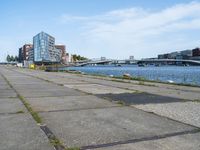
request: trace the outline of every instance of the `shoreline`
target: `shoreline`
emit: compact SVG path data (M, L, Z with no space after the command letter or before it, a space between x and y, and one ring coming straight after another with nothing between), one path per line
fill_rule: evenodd
M119 81L123 82L128 83L131 81L145 82L150 83L157 83L171 85L183 86L190 87L195 87L200 88L200 85L193 84L179 83L175 83L175 82L173 83L167 82L156 80L150 80L146 79L143 77L134 77L132 76L129 78L121 76L116 76L110 77L109 75L97 74L91 74L80 71L74 70L61 70L57 71L46 71L49 72L63 72L75 74L84 75L95 77L103 77L104 79L108 79L110 80L119 82ZM140 84L142 84L141 82Z

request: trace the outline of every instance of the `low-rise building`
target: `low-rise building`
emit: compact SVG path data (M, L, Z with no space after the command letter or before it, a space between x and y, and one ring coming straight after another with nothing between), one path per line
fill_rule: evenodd
M106 57L102 57L100 58L101 60L102 61L106 60Z
M159 54L158 57L158 59L164 59L164 55L163 54Z
M192 50L192 55L193 57L200 56L200 48L196 48Z
M192 50L184 50L179 52L175 52L164 54L158 55L158 59L190 59L192 56Z
M190 59L192 56L192 50L185 50L180 52L182 56L183 59Z
M19 47L19 56L18 54L19 58L19 62L22 63L24 63L24 61L28 61L29 59L30 54L28 53L31 53L31 48L32 50L33 46L32 44L27 44L23 45L20 49Z
M64 45L55 45L55 48L60 50L61 52L61 62L65 64L67 63L67 59L66 50L66 46Z
M200 56L194 56L189 59L194 60L200 61Z
M180 55L180 52L174 52L170 53L170 57L169 55L170 58L168 59L176 59L177 56Z
M129 56L130 61L131 60L134 60L134 56Z
M23 52L24 56L23 57L25 61L28 61L29 57L30 48L31 50L33 46L32 44L25 44L23 47Z

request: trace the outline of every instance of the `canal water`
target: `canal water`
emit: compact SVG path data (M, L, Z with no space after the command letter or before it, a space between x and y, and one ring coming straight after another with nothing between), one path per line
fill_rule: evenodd
M70 67L65 69L68 70L75 70L83 72L89 74L95 74L104 75L111 76L109 75L118 76L123 76L123 74L129 74L134 77L142 77L149 80L155 80L165 82L169 82L180 83L198 85L200 86L200 66L162 66L158 67L152 66L143 67L139 67L136 65L128 65L124 66L117 66L119 67L113 66L94 66L74 67Z

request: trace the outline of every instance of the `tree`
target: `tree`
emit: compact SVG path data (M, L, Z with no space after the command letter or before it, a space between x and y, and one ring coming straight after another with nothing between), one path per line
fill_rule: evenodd
M20 61L19 60L18 56L15 56L14 61L16 62Z
M77 61L77 57L76 54L74 55L72 55L74 61Z
M10 58L11 62L15 61L14 60L14 58L12 54Z
M6 58L7 62L11 62L11 58L10 55L9 56L8 54Z
M19 60L18 56L9 55L8 54L6 58L7 62L15 62L19 61Z

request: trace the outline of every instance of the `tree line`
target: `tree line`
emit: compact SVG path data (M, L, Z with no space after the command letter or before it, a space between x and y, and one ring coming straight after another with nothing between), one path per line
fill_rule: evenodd
M88 58L78 55L74 54L75 55L72 55L74 61L76 61L87 60Z
M19 57L17 56L9 55L8 54L6 58L7 62L18 62L19 61Z

